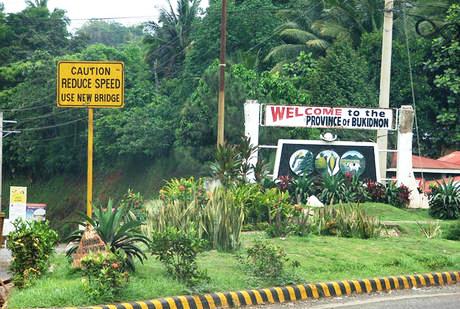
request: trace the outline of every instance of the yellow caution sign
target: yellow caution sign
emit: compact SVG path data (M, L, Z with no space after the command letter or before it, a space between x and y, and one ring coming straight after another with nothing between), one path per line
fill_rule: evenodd
M121 108L124 104L124 66L123 62L111 61L104 62L94 61L59 61L57 68L57 107L69 107L108 108Z

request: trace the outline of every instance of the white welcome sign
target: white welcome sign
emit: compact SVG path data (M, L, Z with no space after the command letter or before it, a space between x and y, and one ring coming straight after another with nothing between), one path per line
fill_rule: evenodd
M371 109L361 108L339 107L322 107L300 106L265 105L265 126L290 127L327 128L365 129L378 130L393 130L393 109Z

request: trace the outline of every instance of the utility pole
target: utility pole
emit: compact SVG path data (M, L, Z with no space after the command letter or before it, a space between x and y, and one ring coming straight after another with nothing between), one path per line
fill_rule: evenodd
M379 107L382 108L389 108L390 84L391 68L392 46L393 11L393 0L385 0L384 17L383 31L382 48L381 73L380 82ZM380 174L383 179L386 179L388 139L388 131L384 130L377 130L377 144L379 152Z
M16 124L17 122L16 121L8 120L3 120L3 112L0 112L0 212L2 209L2 175L3 155L3 137L5 137L8 135L15 133L20 133L20 131L14 130L8 130L4 131L3 127L4 129L3 123L11 123ZM3 134L6 133L5 135Z
M221 33L220 46L221 44L220 53L220 61L219 65L220 73L219 93L218 102L218 114L217 145L224 145L224 125L225 103L225 69L226 37L227 10L227 0L222 0L221 21Z

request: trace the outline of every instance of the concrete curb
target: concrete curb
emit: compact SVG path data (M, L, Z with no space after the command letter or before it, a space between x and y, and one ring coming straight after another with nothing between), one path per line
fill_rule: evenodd
M205 309L226 308L279 303L305 300L356 294L372 293L373 292L436 286L460 283L460 271L434 273L418 275L395 276L358 280L348 280L323 283L295 285L253 290L246 290L234 292L214 293L201 295L169 297L143 301L86 307L78 307L88 309L183 309ZM66 309L78 309L75 307L69 307Z

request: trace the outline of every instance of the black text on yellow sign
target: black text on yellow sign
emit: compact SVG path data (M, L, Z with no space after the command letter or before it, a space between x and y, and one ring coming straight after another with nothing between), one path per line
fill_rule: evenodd
M112 61L106 62L92 61L59 61L57 68L57 105L60 107L80 107L103 108L121 108L124 104L124 63Z

